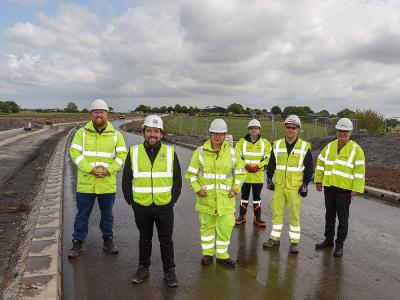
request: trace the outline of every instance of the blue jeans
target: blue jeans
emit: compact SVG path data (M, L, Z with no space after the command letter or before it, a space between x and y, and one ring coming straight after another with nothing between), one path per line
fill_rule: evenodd
M113 219L114 219L112 210L115 199L115 193L106 194L82 193L76 192L77 208L77 213L75 219L74 227L73 240L78 240L84 242L86 238L88 231L88 221L95 202L97 196L99 206L101 213L100 227L103 237L112 237L113 235L112 226L113 228Z

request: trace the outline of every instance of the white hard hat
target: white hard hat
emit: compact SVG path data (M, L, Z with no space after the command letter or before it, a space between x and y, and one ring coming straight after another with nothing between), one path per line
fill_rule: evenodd
M288 124L294 124L299 127L301 126L301 122L300 118L296 115L290 115L285 119L284 123L285 125Z
M250 127L257 127L261 128L261 125L259 121L255 119L251 119L253 120L250 120L247 127L249 128Z
M93 101L90 108L90 111L97 110L104 110L108 112L109 110L107 103L103 100L101 99L97 99Z
M350 131L353 130L353 124L351 120L347 118L340 118L335 127L338 130Z
M222 119L214 119L211 123L210 125L209 132L218 133L226 133L227 131L227 127L226 122Z
M164 130L163 123L162 119L159 116L155 115L150 115L146 117L142 126L143 128L146 127L151 127L158 128L162 130Z

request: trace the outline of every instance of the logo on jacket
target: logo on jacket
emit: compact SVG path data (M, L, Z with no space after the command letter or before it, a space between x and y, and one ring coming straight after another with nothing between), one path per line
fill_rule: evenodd
M164 157L166 157L164 153L162 153L160 155L160 159L162 160L166 158Z

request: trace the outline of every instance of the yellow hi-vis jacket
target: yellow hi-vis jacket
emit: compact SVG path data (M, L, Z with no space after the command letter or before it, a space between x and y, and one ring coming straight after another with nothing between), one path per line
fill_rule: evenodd
M116 192L116 175L121 169L126 157L127 151L124 139L121 133L115 130L112 124L108 121L106 127L101 134L97 133L91 120L85 126L77 130L75 134L69 149L72 161L76 164L78 169L77 184L77 192L84 193L88 193L103 194ZM102 178L97 178L91 174L93 167L106 168L110 174Z
M303 183L304 159L308 150L311 149L311 144L298 138L296 143L291 152L289 156L287 152L285 137L274 142L273 147L274 154L276 161L276 167L274 177L275 188L299 189Z
M150 160L146 152L144 145L140 144L141 145L131 146L130 148L133 176L132 183L133 201L143 206L150 206L153 202L157 205L167 205L171 200L171 193L173 182L174 149L174 147L162 144L160 149L152 165Z
M365 181L365 157L362 148L355 142L351 140L338 152L338 141L337 139L327 144L318 157L317 162L314 179L314 182L318 183L322 183L323 186L332 186L360 193L364 193Z
M212 150L211 141L207 140L204 145L196 149L193 154L189 167L185 174L185 177L195 193L203 189L207 192L207 197L200 197L196 194L196 211L213 215L228 215L234 213L236 208L236 204L235 197L228 198L229 191L232 189L238 194L246 177L247 173L244 168L244 162L241 158L239 153L232 148L226 139L223 143L218 155Z
M246 164L250 164L252 166L258 166L260 169L255 173L248 173L245 182L248 183L264 183L265 179L264 170L269 161L271 150L271 145L267 139L260 137L255 143L249 142L245 138L241 138L237 143L235 148L241 155Z

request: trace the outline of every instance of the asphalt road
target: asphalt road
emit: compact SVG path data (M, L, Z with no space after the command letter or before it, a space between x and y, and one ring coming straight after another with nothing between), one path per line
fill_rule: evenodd
M204 267L200 265L201 254L197 216L194 210L194 195L185 181L182 194L175 207L175 226L174 235L176 270L180 286L175 289L170 289L164 284L158 240L155 231L150 280L140 285L131 284L131 279L138 262L138 231L134 222L133 211L124 201L120 185L120 177L114 212L115 216L114 231L115 240L120 249L119 255L109 255L102 250L102 241L99 226L99 208L95 206L90 221L89 233L84 252L75 260L68 261L67 252L71 244L72 229L75 212L75 169L67 156L66 159L67 166L65 170L64 191L62 275L63 299L70 299L281 299L398 299L400 292L400 239L399 235L400 221L400 207L388 203L362 197L354 198L350 208L350 227L342 258L332 258L332 250L316 251L313 245L323 239L324 219L323 194L315 191L315 187L311 186L309 195L303 202L301 217L302 232L300 253L296 255L290 254L287 231L288 225L286 221L280 248L267 251L262 250L262 243L267 239L271 226L271 214L269 206L271 192L264 188L262 193L263 217L268 223L267 229L259 229L249 222L234 229L231 241L230 250L231 257L237 261L237 269L231 270L215 264ZM192 151L178 146L176 151L180 160L183 172L187 168ZM124 133L127 145L142 143L142 137L128 133ZM248 218L252 219L252 212L248 211Z

